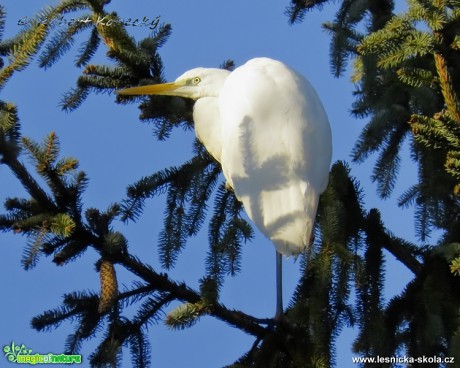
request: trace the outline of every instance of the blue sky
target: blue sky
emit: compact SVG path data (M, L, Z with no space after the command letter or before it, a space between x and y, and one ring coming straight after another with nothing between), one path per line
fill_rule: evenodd
M283 12L289 1L236 0L231 2L204 0L185 2L174 0L147 1L139 0L130 2L113 0L108 9L116 11L123 18L160 17L161 22L173 24L172 36L160 51L165 67L165 75L170 81L185 71L198 66L215 67L227 59L233 59L237 66L254 57L266 56L281 60L304 74L316 88L330 119L333 135L333 160L349 160L351 148L366 121L350 118L353 86L347 75L340 79L333 78L329 68L329 35L320 29L321 23L333 19L336 6L328 5L307 15L303 23L291 26ZM69 114L61 111L57 106L63 93L73 87L80 72L72 63L78 43L64 58L48 71L40 70L34 62L26 71L16 74L1 93L1 100L14 102L18 106L23 135L39 141L51 131L56 131L61 141L63 155L76 157L91 180L84 197L85 205L105 209L113 202L125 198L125 187L139 178L171 165L179 164L190 156L194 132L176 130L169 141L156 143L150 126L139 122L137 105L117 106L112 95L91 95L79 109ZM93 264L99 259L95 251L88 251L84 257L65 267L56 267L49 258L43 258L36 268L26 273L20 266L23 245L26 239L18 235L0 234L3 255L0 261L0 276L3 281L3 301L0 316L0 347L11 343L23 344L37 353L62 353L66 335L73 331L74 325L66 324L50 333L39 333L29 327L31 318L44 311L59 306L64 293L79 290L99 290L99 280ZM231 363L250 348L253 340L239 331L211 318L205 318L190 330L172 332L162 324L150 328L153 367L218 367ZM259 317L272 317L275 307L274 268L274 247L256 231L256 238L245 247L241 274L226 281L221 300L228 305ZM414 241L413 210L400 210L395 204L397 196L415 180L415 169L409 159L405 158L395 193L390 200L383 202L375 196L375 186L369 180L373 160L359 166L352 165L352 174L358 178L364 188L366 208L379 207L385 223L395 234ZM119 224L119 228L128 238L130 251L159 269L156 243L162 222L164 197L150 201L141 220L127 226ZM175 280L186 280L194 288L204 272L204 258L207 248L207 232L205 228L197 238L191 240L171 274ZM16 21L25 16L33 16L38 9L58 1L31 1L3 0L7 13L6 38L21 30ZM386 295L390 297L400 291L411 275L405 268L388 256ZM6 167L0 166L1 199L25 194ZM339 337L337 362L339 367L352 367L350 348L353 332L347 330ZM285 299L287 303L298 278L298 264L288 259L284 266ZM117 267L119 284L129 286L134 277ZM148 35L148 28L128 27L129 31L139 40ZM83 346L83 357L88 356L96 346L94 341ZM104 45L93 62L106 64ZM2 355L0 365L9 365ZM127 350L124 357L129 362Z

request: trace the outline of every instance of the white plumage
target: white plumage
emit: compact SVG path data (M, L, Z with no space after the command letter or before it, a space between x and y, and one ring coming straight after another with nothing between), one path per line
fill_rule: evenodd
M196 99L193 113L196 134L212 156L220 162L227 182L233 188L238 199L242 202L249 217L266 237L272 240L278 252L287 256L298 254L306 248L310 239L318 204L318 198L327 186L332 150L330 126L322 104L310 83L300 74L280 62L267 58L255 58L231 72L222 69L198 68L188 71L171 83L130 88L118 92L122 94L151 94L174 95Z

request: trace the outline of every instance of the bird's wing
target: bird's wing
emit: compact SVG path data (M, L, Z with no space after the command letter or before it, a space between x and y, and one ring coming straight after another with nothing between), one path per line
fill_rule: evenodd
M301 252L309 242L318 203L318 196L326 188L331 156L331 138L329 124L321 103L314 90L303 77L279 62L264 58L252 60L234 71L226 80L220 96L220 106L223 140L221 163L225 177L234 189L237 196L243 203L247 213L261 231L274 242L279 252L289 255Z

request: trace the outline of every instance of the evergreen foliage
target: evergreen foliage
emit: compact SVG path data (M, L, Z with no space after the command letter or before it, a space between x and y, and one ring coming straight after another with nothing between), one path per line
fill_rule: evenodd
M76 291L65 294L61 306L33 318L32 327L40 331L51 331L69 319L76 328L65 343L66 353L79 353L84 343L102 332L104 337L88 361L92 367L120 367L123 352L129 349L133 367L149 367L151 362L148 328L164 320L171 329L191 328L203 316L213 317L254 337L254 343L247 353L228 367L321 367L340 366L335 357L335 341L344 327L353 326L359 331L352 350L359 355L455 356L460 362L460 221L459 210L460 178L459 31L460 1L409 0L407 12L395 15L393 1L342 0L335 20L324 27L332 33L331 52L332 71L337 77L343 75L351 58L354 64L352 79L356 86L353 115L370 118L353 150L354 161L361 162L377 152L377 159L372 177L382 198L390 197L400 167L402 142L408 141L412 160L418 165L418 182L398 199L401 206L414 206L419 236L424 243L433 228L443 232L438 244L416 245L393 235L382 222L378 209L366 209L358 181L351 176L348 164L339 161L332 166L328 188L321 198L312 243L307 254L301 256L302 276L281 321L265 320L228 308L218 300L226 278L240 272L243 244L253 237L252 227L241 217L242 205L220 179L220 166L196 140L191 160L144 177L127 187L127 195L104 210L85 206L81 197L89 181L75 158L60 158L60 142L52 132L40 144L22 136L16 105L0 100L0 163L8 167L27 192L28 198L9 198L4 202L5 213L0 214L0 230L26 235L23 263L25 270L36 265L41 255L52 256L55 264L64 266L92 248L101 256L95 267L101 278L101 292ZM170 25L159 25L151 36L138 42L131 37L115 13L105 12L106 0L64 0L38 14L29 25L13 39L0 42L0 89L17 72L23 70L37 54L40 67L51 68L73 45L75 36L81 32L89 36L76 52L75 65L84 68L75 88L62 97L62 108L69 111L79 107L90 93L106 93L125 86L163 82L163 64L158 51L172 33ZM138 221L148 200L158 195L166 195L163 228L158 238L158 247L163 271L171 269L191 238L207 223L209 245L199 290L195 290L144 263L130 253L128 238L113 228L116 221ZM192 102L175 97L116 97L117 104L140 102L142 120L155 123L154 133L159 140L167 139L174 128L192 129ZM386 303L383 296L386 250L415 275L403 292ZM326 1L293 1L287 12L292 22L301 21L308 10L325 5ZM63 14L78 11L77 22L58 31L50 23L39 22L44 17L53 20ZM140 280L119 290L115 269L124 268ZM89 64L98 47L105 47L112 66ZM4 10L0 5L0 40L4 29ZM27 155L33 166L33 173L20 160ZM104 27L97 19L113 22L111 27ZM221 67L231 69L234 63L227 61Z
M418 182L407 190L399 199L400 206L415 206L415 219L418 235L423 242L428 241L432 229L441 230L443 234L437 245L419 249L415 254L423 255L423 262L413 269L417 276L404 292L385 307L378 295L369 294L362 301L359 315L376 313L374 319L376 325L361 325L361 332L353 348L364 355L391 356L402 350L414 357L429 353L436 355L450 354L458 357L458 279L451 275L458 272L459 206L458 143L460 138L459 91L459 53L458 42L460 3L456 1L408 0L406 12L394 15L394 1L349 1L343 0L334 22L324 25L332 33L331 52L332 71L337 77L342 75L351 58L354 64L352 78L356 86L356 98L352 112L357 118L370 117L353 151L353 160L360 163L374 153L378 153L372 178L377 184L377 190L382 198L389 198L394 187L401 162L401 148L404 141L409 143L411 159L418 165ZM322 5L323 1L303 3L292 1L290 12L292 21L301 20L305 12L313 7ZM383 264L380 260L373 267L376 276L383 273ZM382 257L376 248L371 258L375 261ZM368 282L373 278L372 273L366 272ZM372 331L379 331L379 337Z

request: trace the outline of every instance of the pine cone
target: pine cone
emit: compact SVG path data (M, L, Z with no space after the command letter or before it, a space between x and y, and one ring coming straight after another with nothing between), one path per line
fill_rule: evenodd
M100 280L101 288L99 304L98 310L100 314L106 313L113 305L118 295L118 285L115 270L113 265L111 262L103 260L100 267Z

